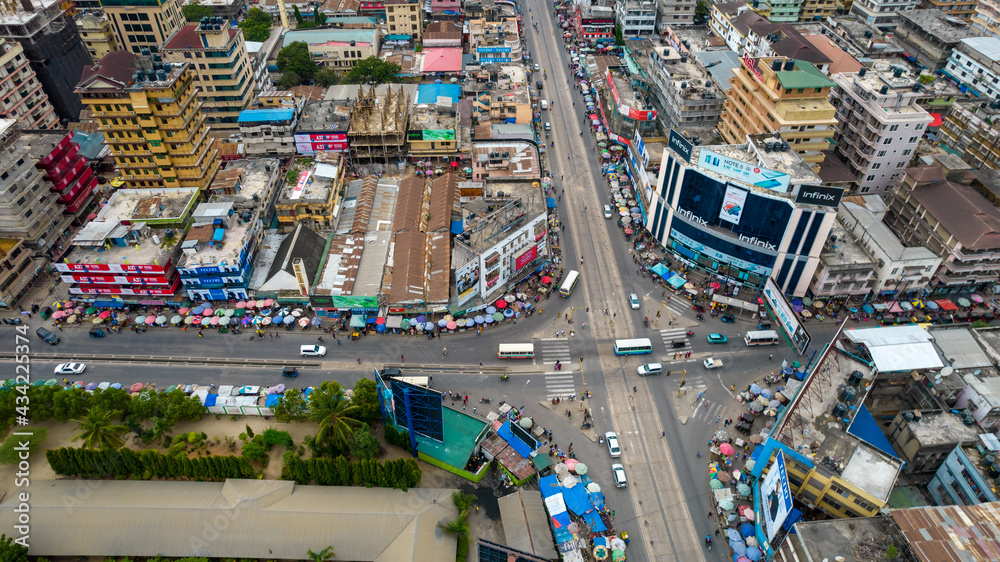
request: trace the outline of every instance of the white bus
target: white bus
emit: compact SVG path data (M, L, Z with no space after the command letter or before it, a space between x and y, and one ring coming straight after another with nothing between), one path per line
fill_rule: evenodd
M498 358L503 359L527 359L535 357L534 344L530 343L504 344L499 344L498 354Z
M579 273L575 270L571 270L567 275L559 289L559 292L562 297L569 297L574 289L579 277Z
M778 333L773 330L762 330L760 331L748 331L745 336L745 342L747 346L777 345L780 340Z
M651 341L647 338L641 338L637 339L627 339L615 340L614 349L614 353L617 355L647 354L652 353Z

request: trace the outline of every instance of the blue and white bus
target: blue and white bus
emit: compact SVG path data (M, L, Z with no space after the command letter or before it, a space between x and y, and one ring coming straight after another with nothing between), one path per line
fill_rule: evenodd
M625 339L615 340L614 349L614 354L619 355L646 354L650 354L652 351L651 341L647 338L639 338L637 339Z
M562 297L569 297L574 289L579 277L579 273L575 270L571 270L567 275L560 287L559 292Z

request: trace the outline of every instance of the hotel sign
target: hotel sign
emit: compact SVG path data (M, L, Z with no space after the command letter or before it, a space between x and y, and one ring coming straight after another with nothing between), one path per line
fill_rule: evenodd
M762 81L762 71L757 67L758 60L750 56L748 52L744 54L742 60L743 64L752 72L758 81Z

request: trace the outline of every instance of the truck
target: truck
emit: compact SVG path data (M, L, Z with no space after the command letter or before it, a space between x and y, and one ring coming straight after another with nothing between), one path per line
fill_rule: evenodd
M706 369L714 369L723 367L723 362L720 360L712 358L708 358L704 360L703 364Z

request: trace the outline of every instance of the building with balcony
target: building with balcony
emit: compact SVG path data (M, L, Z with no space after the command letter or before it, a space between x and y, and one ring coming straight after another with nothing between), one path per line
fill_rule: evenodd
M837 85L810 63L791 59L769 58L758 59L744 56L741 67L732 78L720 119L719 131L725 141L734 144L745 141L746 136L764 133L776 133L809 164L818 164L825 158L823 151L830 149L830 140L837 122L835 108L828 100L831 89Z
M978 0L921 0L921 7L926 9L939 10L950 16L963 20L969 20L975 12L975 7Z
M210 7L212 10L211 17L220 17L228 21L239 21L246 11L248 7L248 3L241 0L182 0L180 5L185 6L193 3L197 3L203 6Z
M890 31L896 27L899 17L899 12L916 9L920 2L916 0L854 0L850 12L869 25L884 31Z
M0 37L20 44L28 60L59 119L69 121L76 121L83 106L74 92L75 85L85 65L90 64L91 60L83 43L73 20L66 15L62 0L23 0L20 5L12 4L12 12L0 11Z
M656 20L657 11L656 2L649 0L618 0L614 6L614 13L621 28L623 37L639 37L655 34L657 19Z
M717 126L725 97L724 84L719 84L697 57L690 57L688 52L680 53L672 47L656 45L645 51L645 56L636 61L646 72L646 79L650 84L649 92L651 100L658 110L659 123L664 130L671 128L688 131L705 131L713 129Z
M86 68L76 90L84 104L90 107L125 183L131 188L150 188L194 187L204 190L212 180L219 166L218 148L208 134L209 130L195 84L195 67L190 63L157 63L149 55L138 57L125 49L108 54L96 64Z
M289 172L296 172L296 179L285 184L278 195L275 207L279 228L290 231L299 223L313 230L321 231L333 228L340 213L346 167L340 153L328 152L321 152L316 154L314 163L307 169L292 168Z
M520 124L530 124L532 120L532 105L529 90L524 88L509 90L492 90L481 94L477 100L477 105L482 105L480 100L486 99L489 106L485 108L488 112L490 120L495 123Z
M214 202L199 204L192 214L192 224L180 245L177 268L184 291L188 299L216 301L243 300L249 297L247 288L253 273L254 260L262 238L263 224L255 210L235 211L233 202L219 203Z
M940 136L948 146L957 151L967 163L978 169L1000 169L1000 101L990 102L954 102L944 119L940 131Z
M408 35L414 42L420 42L423 25L423 15L422 4L414 0L384 0L386 15L387 34L392 35Z
M59 241L62 233L68 226L72 217L64 217L50 183L43 175L44 171L36 167L36 163L50 154L62 135L55 133L23 133L12 120L2 120L0 124L0 167L3 171L0 183L0 238L21 239L25 246L41 256L51 251Z
M193 73L202 112L206 117L206 122L214 132L223 135L233 132L239 128L237 120L240 114L251 102L254 92L253 72L241 29L231 27L223 18L212 17L198 24L188 24L178 28L163 44L161 52L164 61L180 64L191 62L197 71Z
M876 262L874 282L869 288L873 295L884 295L902 289L909 291L922 291L929 287L931 278L942 262L942 257L922 246L908 246L903 244L897 236L882 220L882 216L862 205L849 201L844 201L838 209L838 217L841 223Z
M645 78L638 74L623 74L607 68L603 76L605 87L597 90L604 107L609 133L631 140L635 130L644 135L652 135L657 129L657 112L652 106L652 97L649 84Z
M13 309L31 286L37 274L48 262L44 257L35 256L33 251L26 246L24 239L0 238L0 308Z
M285 33L282 44L286 46L294 42L303 42L307 43L310 54L314 61L323 66L345 73L351 69L355 63L368 57L378 55L381 37L378 27L373 29L339 29L292 31Z
M270 109L252 109L243 111L239 116L239 125L246 153L249 157L269 156L290 157L296 154L294 133L298 122L296 108L272 108Z
M50 129L57 125L58 119L45 91L29 63L20 43L0 38L0 119L10 119L16 121L22 129Z
M176 29L185 23L179 0L101 0L104 13L111 21L118 47L137 55L142 54L142 49L156 50Z
M894 38L909 55L915 58L917 63L931 70L937 70L944 68L953 51L962 39L981 36L982 32L976 30L965 20L950 16L939 10L920 9L899 12L899 20L894 32Z
M518 28L517 18L512 17L506 17L496 20L489 20L485 18L479 18L467 21L469 49L476 55L476 60L482 64L497 63L506 63L523 60L523 53Z
M983 35L991 34L995 36L1000 36L1000 0L979 0L975 5L974 12L971 18L972 25L977 29L983 32Z
M819 264L810 286L811 298L853 298L864 297L870 294L875 281L876 261L837 220L833 226L819 259Z
M79 217L89 210L94 198L94 192L98 185L98 178L81 152L80 145L73 141L73 132L60 131L45 137L46 142L54 145L49 153L38 159L37 166L44 174L44 178L51 183L51 191L57 196L57 200L63 207L63 212L68 218Z
M971 92L976 96L1000 101L1000 38L992 36L961 39L954 50L943 71L948 76L957 83L963 92Z
M110 19L99 13L82 13L76 17L76 23L82 40L93 61L97 61L110 52L118 50L118 43Z
M407 133L407 140L409 147L409 156L414 159L435 161L444 165L455 159L460 149L458 105L444 106L433 104L417 104L411 113L409 127Z
M657 2L657 30L663 30L670 26L681 25L693 25L696 2L692 0L673 0L669 2L665 1Z
M54 264L63 282L69 285L68 291L70 295L97 297L105 295L113 296L172 297L181 284L176 268L180 247L176 240L183 235L200 192L195 188L147 188L143 189L119 189L97 213L97 217L78 231L72 241L73 247L63 260Z
M946 458L927 486L927 490L936 505L942 506L951 505L975 505L991 502L997 502L1000 497L1000 486L997 482L996 475L1000 470L1000 442L992 433L981 434L974 443L957 445Z
M575 25L577 36L585 41L597 43L610 43L614 42L615 13L613 8L603 6L592 5L588 6L577 6L575 16Z
M898 68L890 75L862 68L858 73L841 73L831 77L837 85L829 98L836 108L838 121L834 136L835 152L857 178L856 191L860 193L883 193L893 188L901 181L905 168L913 157L919 143L932 119L928 112L916 104L921 85L910 76L903 76L903 69Z
M849 54L857 58L868 58L878 56L886 56L901 53L902 49L882 30L872 25L868 24L866 19L853 15L848 16L831 16L823 25L823 33L833 39L835 43Z

